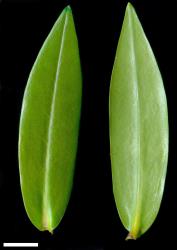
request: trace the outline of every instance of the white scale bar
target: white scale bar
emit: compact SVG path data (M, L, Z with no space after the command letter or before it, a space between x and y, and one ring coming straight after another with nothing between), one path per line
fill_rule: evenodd
M38 243L3 243L3 247L38 247Z

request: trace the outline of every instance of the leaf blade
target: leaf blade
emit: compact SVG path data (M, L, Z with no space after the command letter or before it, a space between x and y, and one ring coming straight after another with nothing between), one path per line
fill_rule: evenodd
M117 207L122 222L133 238L136 238L145 232L153 222L157 214L159 209L163 191L166 172L168 149L168 123L166 99L162 80L155 58L136 14L131 4L128 4L125 15L117 50L112 74L110 92L110 139L113 189Z
M19 139L19 162L21 186L25 207L29 217L34 225L39 229L52 231L59 223L62 218L68 202L71 191L74 171L74 165L76 154L81 104L82 80L77 39L72 14L70 7L66 7L56 22L40 51L30 75L25 92L23 101L20 124ZM31 196L29 190L32 190Z

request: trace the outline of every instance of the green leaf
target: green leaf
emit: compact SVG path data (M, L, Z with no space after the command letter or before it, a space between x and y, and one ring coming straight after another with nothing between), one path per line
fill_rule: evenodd
M167 105L165 93L161 76L154 56L134 9L129 3L126 9L125 15L117 50L112 74L110 90L110 145L112 170L113 188L114 195L119 215L124 226L130 232L128 238L133 238L135 239L147 231L155 219L159 209L163 193L166 173L168 153L168 124Z
M20 179L24 204L28 215L32 223L40 230L47 230L51 232L55 229L60 222L65 212L69 200L73 182L74 168L76 156L80 118L82 88L81 69L79 55L78 45L71 8L68 6L62 12L44 43L35 62L29 77L24 96L21 114L19 136L19 157Z

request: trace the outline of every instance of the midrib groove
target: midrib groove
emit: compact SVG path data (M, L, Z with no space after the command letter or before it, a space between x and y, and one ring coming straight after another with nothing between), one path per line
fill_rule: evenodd
M138 233L139 235L140 225L141 208L142 196L142 191L141 174L142 176L141 169L141 112L140 105L139 88L138 84L139 80L137 66L136 50L135 31L133 23L134 20L133 19L132 13L130 13L130 26L132 42L132 48L134 60L134 68L136 85L137 103L137 125L138 131L137 136L138 148L139 160L137 170L137 191L135 208L131 229L132 234L133 234L137 237Z
M55 103L57 91L57 84L59 76L61 60L62 50L63 50L64 38L64 34L66 29L67 17L66 12L64 18L62 35L60 49L59 47L58 62L56 72L56 74L53 91L53 95L51 99L51 103L49 120L48 124L46 150L46 156L44 166L45 164L44 178L43 197L43 205L42 210L43 208L42 217L43 221L42 222L44 229L49 230L47 231L52 231L52 213L50 205L49 194L48 181L50 166L50 147L52 143L52 138L51 140L52 135L52 131L54 116L55 107Z

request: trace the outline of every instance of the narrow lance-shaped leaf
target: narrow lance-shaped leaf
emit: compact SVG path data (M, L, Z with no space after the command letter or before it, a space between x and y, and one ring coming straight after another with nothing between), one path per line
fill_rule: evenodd
M113 188L114 195L119 215L124 226L130 232L128 238L136 238L143 234L151 226L157 215L160 205L164 188L164 184L166 173L168 150L168 126L167 105L165 93L162 80L155 58L133 7L128 3L116 54L112 75L110 90L110 142Z
M30 74L24 96L21 114L19 137L19 161L21 186L24 203L27 213L32 223L40 230L47 230L51 232L59 223L63 216L69 200L72 187L75 161L77 148L81 103L82 83L78 44L72 14L70 7L68 5L64 10L56 22L41 49Z

